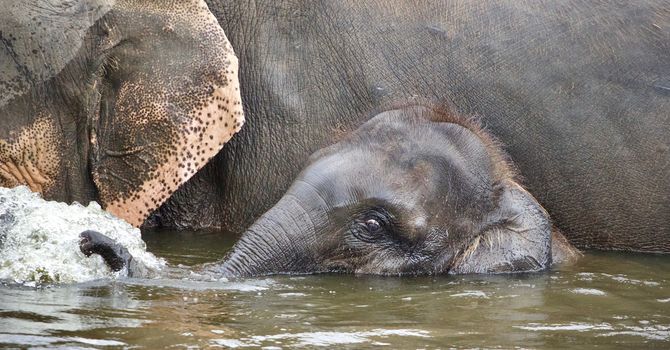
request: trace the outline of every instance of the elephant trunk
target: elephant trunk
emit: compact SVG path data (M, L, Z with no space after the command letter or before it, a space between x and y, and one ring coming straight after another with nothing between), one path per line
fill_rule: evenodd
M314 218L309 215L316 215L317 210L307 211L296 193L289 191L279 202L252 225L242 236L225 258L220 262L203 266L202 271L226 277L247 277L283 273L299 273L319 272L316 256L315 247L324 247L323 242L316 241ZM132 256L121 246L99 232L87 231L81 233L80 250L88 256L95 254L101 255L109 266L116 271L124 267L129 267L129 276L134 273ZM327 215L324 209L319 215ZM304 201L310 197L302 197ZM323 220L324 216L317 219Z
M305 273L313 270L315 263L313 256L307 249L312 243L305 241L305 237L314 237L315 228L312 219L296 197L291 195L286 195L271 209L260 218L245 232L226 257L215 269L225 277L246 277L290 272L295 273Z

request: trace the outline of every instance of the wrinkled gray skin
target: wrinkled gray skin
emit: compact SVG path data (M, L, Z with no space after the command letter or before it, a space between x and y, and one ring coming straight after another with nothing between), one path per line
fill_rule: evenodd
M504 156L490 138L473 123L429 106L409 105L382 112L341 141L316 152L280 201L249 228L224 261L207 267L211 272L231 277L286 273L338 272L391 275L529 272L548 268L556 256L576 254L568 244L562 244L560 233L554 233L558 240L552 241L552 228L547 214L534 198L517 183L514 174ZM127 251L115 256L120 247L98 233L83 232L81 251L100 254L116 271L125 264L133 276L132 260Z
M437 118L433 110L422 106L411 106L380 113L342 141L315 153L279 202L249 228L222 264L214 269L228 276L250 276L274 273L341 272L392 275L416 274L529 272L547 269L552 261L551 225L547 214L531 195L517 184L501 156L486 139L464 126ZM565 251L570 247L554 246L554 250Z
M256 219L224 262L210 268L227 275L254 275L279 272L339 271L386 274L532 271L548 267L550 226L539 204L545 207L558 227L579 247L650 252L670 252L670 210L669 123L670 22L667 1L605 2L504 1L474 2L328 1L308 4L279 1L245 3L223 1L210 3L241 59L241 82L249 126L163 208L153 220L167 226L215 225L238 232ZM487 130L503 142L537 201L504 176L495 175L496 159L482 149L483 140L453 126L433 125L404 108L376 116L368 112L399 100L411 100L414 96L446 102L462 115L479 115Z
M202 0L0 0L0 187L26 185L50 200L87 202L98 200L107 210L139 226L149 214L217 152L242 122L237 76L237 61L221 27Z
M181 227L214 226L241 233L265 211L280 224L266 229L268 242L286 225L282 208L289 203L283 196L312 153L351 133L371 117L369 112L387 104L416 96L450 103L463 115L479 115L486 129L502 141L523 176L526 188L536 197L568 239L580 248L670 253L670 14L667 0L619 1L328 1L319 2L267 1L247 2L210 0L209 6L222 25L241 61L240 79L248 124L213 161L171 198L154 219L160 225Z

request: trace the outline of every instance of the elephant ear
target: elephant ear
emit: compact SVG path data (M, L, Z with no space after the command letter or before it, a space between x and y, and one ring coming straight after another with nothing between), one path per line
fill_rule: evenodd
M92 175L102 203L106 210L138 226L176 190L206 164L241 127L244 121L238 78L238 61L221 27L202 0L178 1L160 2L136 1L119 1L106 20L110 39L117 33L134 33L137 37L126 37L110 50L110 63L102 87L99 105L99 116L92 123L90 134Z
M100 18L111 9L112 2L100 0L61 1L24 0L2 2L0 14L0 108L11 100L26 93L35 86L56 76L73 60L84 43L84 39L90 27Z
M81 177L72 165L85 158L64 150L77 138L68 132L75 129L72 122L80 113L72 113L74 103L68 103L65 108L54 102L56 96L64 97L74 84L53 88L60 76L80 76L71 74L73 70L67 68L77 65L78 59L86 49L91 28L101 18L111 10L113 2L105 0L70 0L66 1L26 0L22 1L0 1L0 186L9 187L25 185L49 199L86 201L91 198L87 190L63 186L66 176L81 184ZM69 112L68 118L59 119ZM67 191L71 196L61 195Z
M548 268L551 264L551 243L552 227L548 214L532 196L520 186L511 180L505 180L504 184L499 188L495 209L487 218L482 230L454 261L449 273L459 274L476 273L502 273L539 271Z

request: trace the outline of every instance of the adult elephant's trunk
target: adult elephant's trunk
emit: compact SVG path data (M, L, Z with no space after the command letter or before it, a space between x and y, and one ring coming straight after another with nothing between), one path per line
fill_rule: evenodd
M314 255L306 248L315 243L305 240L317 236L313 233L315 229L312 219L297 197L289 193L282 198L272 209L267 212L248 229L243 235L220 265L215 268L218 272L227 277L239 277L263 275L286 272L299 273L312 272L315 264Z

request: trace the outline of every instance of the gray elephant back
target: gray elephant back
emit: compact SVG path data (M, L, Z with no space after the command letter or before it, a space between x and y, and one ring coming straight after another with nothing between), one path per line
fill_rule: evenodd
M241 78L248 117L248 128L224 150L217 160L218 170L204 174L182 192L184 199L213 182L231 190L219 197L206 200L225 203L221 216L225 226L239 230L277 201L311 153L356 128L369 117L369 112L395 101L422 97L447 103L463 114L479 116L486 127L503 142L525 178L526 186L548 210L560 228L580 247L649 251L670 251L670 120L670 4L667 0L627 1L424 1L408 3L403 1L328 1L306 4L287 1L270 1L250 4L231 1L210 3L242 60Z

